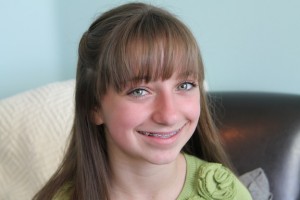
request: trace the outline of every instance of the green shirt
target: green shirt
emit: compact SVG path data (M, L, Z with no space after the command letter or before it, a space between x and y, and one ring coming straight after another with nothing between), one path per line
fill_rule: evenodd
M216 163L210 163L202 160L196 157L186 154L184 154L186 161L187 170L186 175L185 182L182 190L177 199L178 200L252 200L251 195L245 187L231 171L220 164ZM57 195L55 195L54 200L70 200L70 190L71 185L68 184L59 191Z
M186 161L187 165L187 169L185 182L182 191L176 200L253 200L249 192L245 187L231 171L220 164L216 163L210 163L190 155L184 154Z

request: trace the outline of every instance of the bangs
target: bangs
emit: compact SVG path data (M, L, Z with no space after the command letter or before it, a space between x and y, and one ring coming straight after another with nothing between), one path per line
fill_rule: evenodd
M118 41L114 41L115 46L110 49L114 51L108 55L116 55L112 62L107 64L110 70L107 74L107 86L111 85L118 93L130 84L134 84L142 81L149 82L157 80L165 80L169 78L174 74L183 79L188 78L193 78L201 84L203 77L202 63L198 46L196 41L191 32L178 20L172 16L166 15L160 17L161 13L156 13L150 10L148 13L123 23L117 31L120 36Z

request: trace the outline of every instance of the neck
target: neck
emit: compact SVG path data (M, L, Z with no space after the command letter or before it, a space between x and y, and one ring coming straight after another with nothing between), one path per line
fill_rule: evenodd
M137 163L131 164L124 162L116 162L110 163L112 167L111 188L111 199L149 199L153 200L156 199L176 199L179 194L180 193L185 181L186 166L185 157L180 153L176 160L170 163L163 165L156 165L149 163Z

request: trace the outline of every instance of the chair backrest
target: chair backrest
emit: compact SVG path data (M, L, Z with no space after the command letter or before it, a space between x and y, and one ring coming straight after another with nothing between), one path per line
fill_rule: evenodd
M259 167L264 170L269 180L270 185L270 189L274 196L274 200L280 200L284 199L295 200L300 200L300 103L300 95L255 93L228 93L211 93L210 96L215 105L215 116L227 149L238 172L241 174Z

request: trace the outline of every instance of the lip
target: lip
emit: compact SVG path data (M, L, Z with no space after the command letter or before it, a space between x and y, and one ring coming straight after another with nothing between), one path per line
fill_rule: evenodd
M137 131L139 134L150 137L154 138L163 139L168 139L173 137L177 135L178 135L178 134L183 128L186 124L184 124L181 128L173 130L173 131L162 132L158 131L159 132L155 131Z

